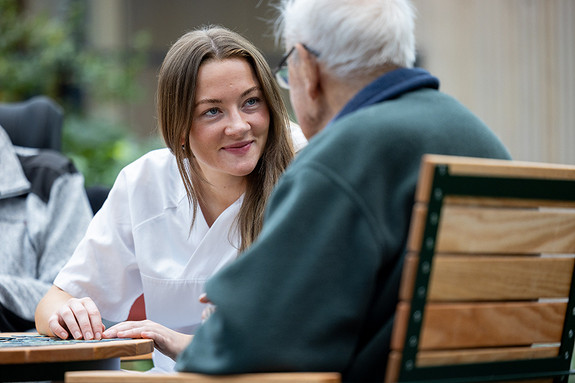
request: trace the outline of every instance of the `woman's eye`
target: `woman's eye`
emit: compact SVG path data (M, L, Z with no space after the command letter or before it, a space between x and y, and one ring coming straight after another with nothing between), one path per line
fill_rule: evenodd
M244 103L248 106L253 106L257 104L259 100L259 99L254 97L249 99Z
M211 108L209 109L205 112L204 113L205 115L210 116L214 116L220 111L216 108Z

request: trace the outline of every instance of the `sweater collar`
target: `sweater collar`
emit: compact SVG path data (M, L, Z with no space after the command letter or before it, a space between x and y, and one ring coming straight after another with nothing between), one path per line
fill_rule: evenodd
M7 134L0 125L0 199L3 199L28 193L30 189L30 184L25 175L15 150Z
M421 88L439 89L439 80L424 69L418 68L400 68L389 72L379 77L369 84L354 96L332 120L331 122L335 121L348 114L367 106L397 97L405 93Z

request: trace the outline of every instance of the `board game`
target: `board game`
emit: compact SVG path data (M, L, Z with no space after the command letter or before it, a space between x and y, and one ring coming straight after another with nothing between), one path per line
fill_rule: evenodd
M122 340L128 340L125 338L114 338L98 340L82 340L68 339L64 340L56 337L52 337L35 334L26 335L20 334L16 334L14 335L4 335L0 336L0 348L9 347L26 347L49 346L66 345L70 344L104 342Z

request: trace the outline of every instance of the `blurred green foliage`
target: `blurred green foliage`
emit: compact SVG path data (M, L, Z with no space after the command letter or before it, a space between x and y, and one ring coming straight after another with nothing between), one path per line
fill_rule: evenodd
M150 149L162 146L159 137L143 139L130 132L126 122L117 117L90 116L85 105L87 100L94 105L127 105L138 100L141 90L138 86L137 77L143 68L150 39L149 33L141 32L137 33L127 49L120 51L98 50L85 43L85 32L87 4L85 0L64 0L56 18L41 14L27 14L23 7L25 3L18 0L0 0L0 102L11 102L22 101L36 95L45 95L55 100L64 108L63 152L71 158L85 177L87 186L98 184L111 185L120 169Z
M119 172L124 166L141 156L145 152L163 146L160 137L147 139L136 139L116 123L107 120L91 118L89 119L76 116L66 118L65 129L73 134L65 134L63 138L63 150L72 160L78 169L84 173L86 180L86 185L106 185L111 186Z

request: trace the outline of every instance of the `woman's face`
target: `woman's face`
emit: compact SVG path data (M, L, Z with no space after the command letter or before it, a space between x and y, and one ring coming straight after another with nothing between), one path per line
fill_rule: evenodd
M239 58L231 58L223 60L209 60L201 65L198 75L195 104L195 109L189 141L191 149L206 179L213 184L219 184L231 182L239 177L244 177L253 171L263 152L267 140L270 121L269 111L259 83L251 66L246 60Z

